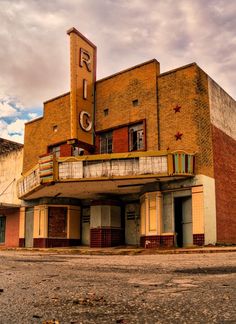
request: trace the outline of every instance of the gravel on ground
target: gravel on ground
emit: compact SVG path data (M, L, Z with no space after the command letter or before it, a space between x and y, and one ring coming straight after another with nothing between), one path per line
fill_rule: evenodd
M236 323L236 252L220 253L135 255L71 255L53 252L43 253L39 251L0 251L0 323L34 324L42 323L47 324L110 323Z

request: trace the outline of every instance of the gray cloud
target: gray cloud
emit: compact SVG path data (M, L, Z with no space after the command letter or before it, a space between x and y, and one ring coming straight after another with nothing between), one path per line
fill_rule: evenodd
M56 0L52 1L42 0L0 0L1 9L0 16L1 25L0 36L0 95L4 97L9 96L16 97L22 104L25 111L41 106L43 101L69 90L69 41L66 30L74 26L98 46L98 78L104 77L123 69L153 58L157 59L161 64L161 72L195 61L232 96L236 97L235 85L236 81L235 71L236 67L236 21L235 17L236 7L236 0L178 0L115 0Z

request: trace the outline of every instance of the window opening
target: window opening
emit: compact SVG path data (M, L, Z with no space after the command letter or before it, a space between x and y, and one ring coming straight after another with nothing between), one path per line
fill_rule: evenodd
M107 108L105 109L104 110L104 116L108 116L109 112L109 109Z
M139 103L138 99L136 99L132 101L133 106L135 107L139 105Z
M100 152L101 154L108 153L112 153L112 132L108 132L108 133L101 134L100 137Z
M55 147L50 147L49 151L51 152L49 153L53 153L56 157L60 157L60 146L53 146Z
M144 148L144 134L143 123L140 123L129 127L129 149L130 151L134 151L143 150Z
M58 127L59 126L55 125L53 127L53 132L57 132L58 131Z

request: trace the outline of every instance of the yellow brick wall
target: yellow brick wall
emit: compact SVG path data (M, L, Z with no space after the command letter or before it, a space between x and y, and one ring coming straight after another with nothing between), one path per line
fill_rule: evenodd
M159 75L159 64L155 59L140 65L99 81L96 84L96 131L100 131L146 119L146 150L184 150L196 152L196 173L213 177L213 163L210 119L207 75L195 64L184 67ZM25 133L25 149L23 168L23 174L37 164L39 155L47 153L47 146L71 139L71 122L70 93L45 103L44 117L35 121L26 124ZM176 141L175 135L178 131L183 134L181 140ZM173 109L177 105L181 106L180 112L175 113ZM132 101L138 99L139 105L134 107ZM108 108L110 113L105 117L103 111ZM52 131L55 124L58 128L57 132Z
M121 125L134 122L146 118L147 144L147 150L158 150L157 135L157 95L156 91L157 83L157 76L159 73L159 64L155 59L142 65L111 77L97 82L96 85L96 131L100 131ZM133 106L132 101L137 99L139 100L139 105L135 107ZM104 116L104 109L108 108L109 112L108 116Z
M65 141L70 138L70 93L50 101L46 102L44 106L44 117L28 123L25 126L24 152L23 167L23 173L27 172L27 171L33 167L38 163L38 159L40 155L47 153L47 147L54 144ZM57 131L55 132L52 127L57 125Z
M213 176L213 162L211 136L210 113L209 108L208 85L207 75L195 64L190 65L158 76L159 117L160 119L160 150L184 150L196 152L196 173L204 174L209 176ZM178 132L182 133L183 135L181 140L176 141L175 134ZM173 109L177 104L181 107L180 112L175 113Z

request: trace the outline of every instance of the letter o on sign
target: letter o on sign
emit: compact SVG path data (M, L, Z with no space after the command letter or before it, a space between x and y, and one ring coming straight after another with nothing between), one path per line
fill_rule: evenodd
M79 117L79 122L81 127L84 131L89 132L92 128L92 124L91 117L90 113L89 113L85 111L81 111Z

